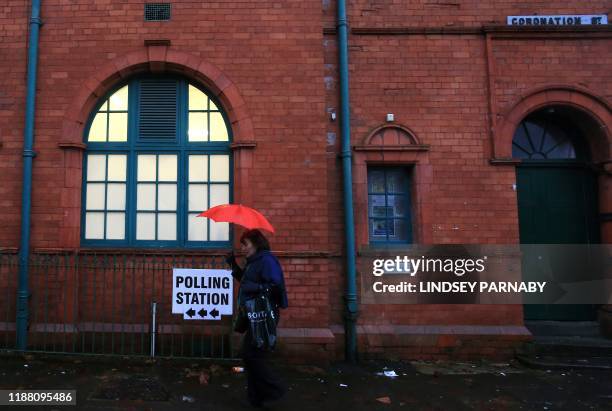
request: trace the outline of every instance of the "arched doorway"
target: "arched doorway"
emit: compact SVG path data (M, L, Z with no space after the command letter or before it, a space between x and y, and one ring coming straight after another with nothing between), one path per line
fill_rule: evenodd
M526 116L516 129L512 144L513 158L522 160L516 169L520 240L521 244L591 244L600 242L597 193L597 177L591 167L591 155L588 142L589 123L594 122L587 115L573 108L564 106L550 106L538 110ZM525 320L551 320L584 321L596 319L596 305L524 305ZM530 270L529 266L524 262L523 271Z

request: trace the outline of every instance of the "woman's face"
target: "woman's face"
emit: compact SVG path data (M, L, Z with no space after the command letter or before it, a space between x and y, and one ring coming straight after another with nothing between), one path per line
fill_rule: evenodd
M256 247L253 244L249 239L245 238L243 242L241 244L241 251L245 253L247 258L255 254L257 250L256 251Z

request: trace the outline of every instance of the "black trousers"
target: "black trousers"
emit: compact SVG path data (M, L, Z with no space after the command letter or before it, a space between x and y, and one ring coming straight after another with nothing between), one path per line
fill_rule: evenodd
M274 353L270 351L256 348L252 343L252 334L249 327L242 341L241 354L244 362L247 379L247 393L249 400L253 403L260 403L263 401L275 400L281 398L286 393L286 386L270 364L270 360Z

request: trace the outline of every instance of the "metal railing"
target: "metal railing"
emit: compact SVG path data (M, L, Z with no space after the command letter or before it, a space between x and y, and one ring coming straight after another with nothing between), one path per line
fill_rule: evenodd
M233 358L231 319L228 315L217 321L184 320L182 315L172 314L172 268L227 268L223 256L195 254L152 254L121 252L40 253L32 254L29 263L29 286L30 294L27 350L45 352L201 358ZM4 301L0 303L0 349L15 350L15 326L18 261L17 254L0 251L0 291Z

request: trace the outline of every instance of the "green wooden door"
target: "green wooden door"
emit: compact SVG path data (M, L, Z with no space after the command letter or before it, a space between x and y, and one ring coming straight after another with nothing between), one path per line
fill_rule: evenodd
M578 164L551 164L551 162L533 163L523 162L517 169L517 186L520 238L522 244L575 244L598 243L599 237L597 219L596 178L590 170ZM534 320L594 320L596 315L595 305L530 305L525 305L525 319ZM530 269L524 259L523 272Z

